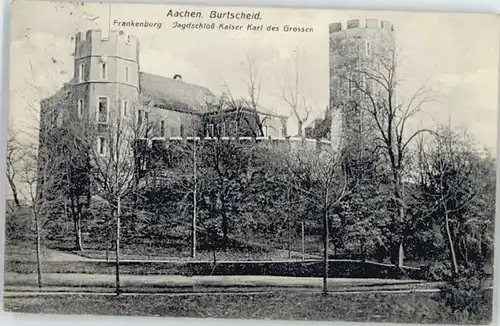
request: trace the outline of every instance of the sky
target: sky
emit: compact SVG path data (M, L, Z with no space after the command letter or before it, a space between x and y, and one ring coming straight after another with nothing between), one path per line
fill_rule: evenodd
M171 77L175 74L181 74L184 81L207 87L217 94L224 92L226 84L234 95L246 95L246 75L242 65L246 57L252 57L262 81L260 104L290 117L290 109L281 98L282 85L294 68L292 59L296 50L301 52L299 66L300 78L308 104L312 109L311 118L323 116L328 100L329 75L328 38L328 24L334 22L345 22L349 19L375 18L392 22L395 28L396 44L399 51L399 76L404 79L398 92L398 100L405 101L424 83L438 92L438 99L424 107L424 112L412 121L412 128L432 127L437 123L450 123L456 127L465 127L483 145L492 151L496 151L499 65L499 19L493 14L462 14L344 11L299 9L199 7L150 4L139 4L59 3L22 1L13 4L10 59L10 118L13 128L25 128L35 124L39 99L50 95L72 76L73 70L74 32L100 28L105 36L113 19L162 22L162 29L122 27L123 31L140 39L140 71ZM262 24L306 26L315 28L313 33L198 31L172 29L174 19L165 17L169 9L183 9L201 10L207 17L210 10L262 11ZM288 126L290 134L297 133L295 121L291 117Z

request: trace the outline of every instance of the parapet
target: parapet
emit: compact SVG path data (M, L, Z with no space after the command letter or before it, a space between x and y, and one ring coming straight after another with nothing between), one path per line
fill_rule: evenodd
M329 33L334 33L339 32L343 30L355 29L356 28L379 29L387 30L392 32L394 29L393 24L388 21L382 20L381 22L377 19L370 19L368 18L363 20L358 19L354 19L348 20L345 24L345 29L343 29L343 23L339 22L331 23L329 26Z
M104 42L108 41L119 40L124 43L134 45L138 43L138 38L132 35L127 34L123 31L112 30L107 37L102 36L102 32L100 29L90 30L86 32L76 32L76 43L89 42L100 42L98 41Z
M139 41L137 37L129 35L122 31L118 31L112 30L107 37L104 37L101 30L95 29L97 30L89 30L85 32L77 32L75 38L75 57L80 57L94 55L123 55L129 59L138 60Z

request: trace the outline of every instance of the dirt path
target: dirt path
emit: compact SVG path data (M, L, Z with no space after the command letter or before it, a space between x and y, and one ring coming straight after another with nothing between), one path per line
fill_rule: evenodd
M322 278L296 277L262 276L192 276L170 275L136 275L122 274L121 279L123 286L169 287L215 286L226 287L322 287ZM106 287L113 286L115 281L115 276L112 274L90 274L68 273L45 273L43 276L43 281L46 286L85 286L89 287L96 286L102 286ZM329 278L330 284L338 286L360 286L424 284L426 282L421 281L401 280L366 279ZM35 274L9 273L4 273L4 286L36 286L37 279Z

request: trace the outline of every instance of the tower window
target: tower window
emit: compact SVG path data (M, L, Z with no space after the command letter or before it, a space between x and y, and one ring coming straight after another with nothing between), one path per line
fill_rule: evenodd
M143 117L142 114L143 116L143 111L141 110L140 109L137 113L137 118L138 118L137 122L139 126L142 124Z
M226 135L226 126L225 122L222 122L220 126L220 136L225 137Z
M78 99L78 108L77 106L78 117L82 117L83 115L83 103L84 105L83 99Z
M182 125L180 125L180 136L183 137L184 137L184 126Z
M127 100L123 100L122 105L123 116L126 117L128 116L128 102Z
M207 124L207 137L214 137L214 126L213 124L209 124L208 126Z
M125 82L128 82L129 80L129 68L127 67L125 67Z
M237 134L237 122L235 121L231 121L230 124L230 131L231 135L232 135L236 136Z
M138 124L139 126L142 125L143 121L145 120L147 125L148 121L148 112L144 110L139 110L138 113Z
M280 137L283 137L281 138L285 137L285 132L284 128L281 128L280 131Z
M79 69L78 78L79 82L85 81L84 80L85 66L86 65L82 63L79 65Z
M366 51L366 55L367 57L371 56L371 45L369 41L366 41L365 46Z
M337 79L337 96L339 99L342 95L343 89L342 91L343 83L344 85L342 78L344 77L341 77Z
M160 137L165 137L165 121L161 120L163 121L160 121Z
M101 77L102 79L106 79L107 77L107 67L106 63L102 63L101 68Z
M97 146L98 154L101 156L105 156L106 154L107 148L106 144L107 146L106 138L104 137L98 137L97 142Z
M107 123L108 121L108 107L107 98L105 97L99 97L98 102L98 122L101 123Z

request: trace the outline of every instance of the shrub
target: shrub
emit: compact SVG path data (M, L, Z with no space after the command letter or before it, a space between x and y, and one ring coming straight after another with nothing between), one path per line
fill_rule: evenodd
M470 321L479 318L484 319L485 315L491 315L491 294L489 290L485 288L486 276L480 268L461 268L458 274L448 278L440 288L439 298L438 300L445 304L452 312L458 321Z

